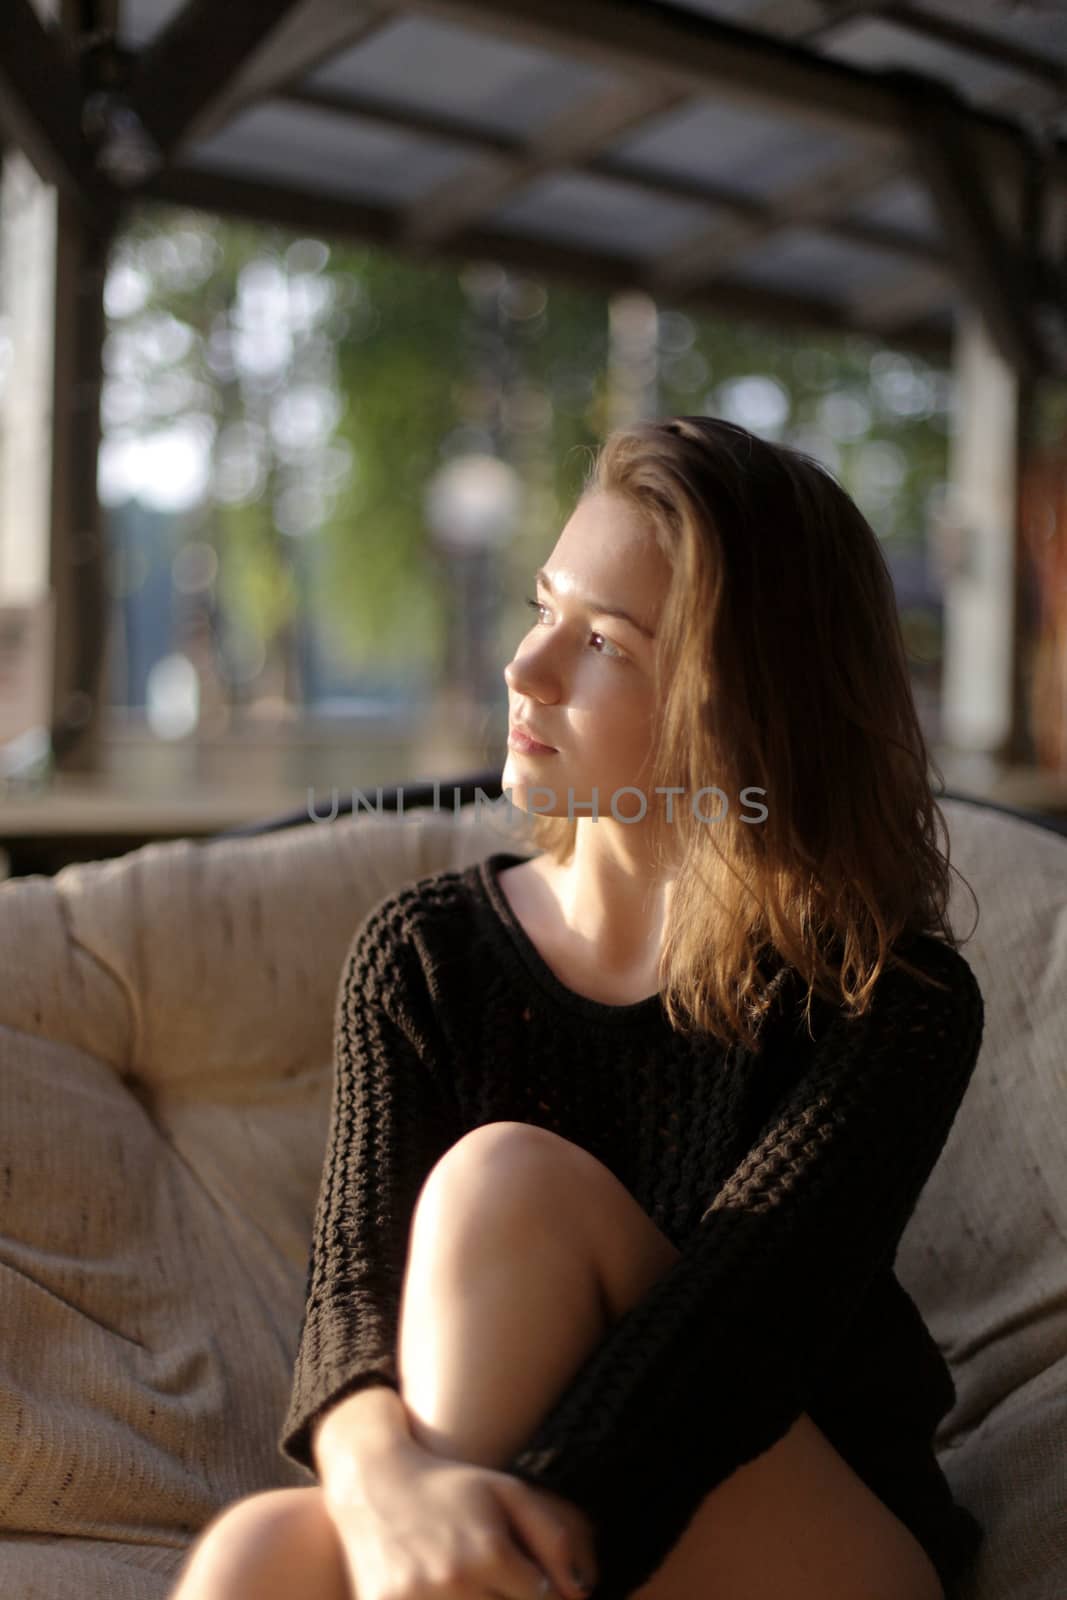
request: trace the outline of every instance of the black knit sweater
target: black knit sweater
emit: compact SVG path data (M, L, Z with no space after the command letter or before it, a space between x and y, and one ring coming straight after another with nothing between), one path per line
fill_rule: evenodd
M349 948L337 997L333 1102L291 1399L278 1447L312 1472L311 1428L321 1411L370 1383L399 1387L396 1351L403 1267L417 1194L433 1164L465 1133L489 1121L514 1120L549 1128L592 1153L619 1179L681 1253L679 1261L603 1337L505 1471L581 1505L597 1530L598 1600L620 1600L656 1571L711 1488L780 1439L805 1410L872 1490L909 1526L933 1558L948 1592L981 1541L982 1525L953 1499L932 1448L934 1429L956 1398L948 1365L892 1270L899 1240L949 1132L975 1066L985 1021L982 994L967 961L944 942L923 934L898 947L910 962L947 985L942 991L892 968L881 973L869 1013L853 1020L815 997L811 1039L801 1013L804 986L794 968L780 963L773 977L775 997L755 1051L673 1031L657 995L632 1005L610 1006L572 992L551 971L513 914L495 874L525 857L501 851L464 870L439 870L385 897L362 919Z

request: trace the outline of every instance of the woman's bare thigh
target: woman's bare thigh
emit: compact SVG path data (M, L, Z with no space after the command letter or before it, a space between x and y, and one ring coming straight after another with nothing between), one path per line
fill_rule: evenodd
M212 1518L187 1552L168 1600L290 1600L305 1595L311 1600L352 1600L353 1590L338 1533L328 1511L321 1485L260 1490L231 1503Z
M645 1600L763 1600L944 1600L943 1588L931 1560L913 1534L863 1482L806 1412L781 1440L711 1490L660 1568L633 1596ZM588 1152L551 1133L544 1133L560 1162L559 1195L574 1198L561 1179L577 1167L584 1203L577 1210L596 1234L593 1254L600 1264L605 1301L614 1316L624 1315L680 1257L680 1253L614 1174ZM543 1187L535 1201L543 1208Z
M926 1600L944 1600L944 1591L930 1558L911 1532L854 1472L806 1412L780 1441L755 1459L746 1463L709 1493L660 1568L633 1595L633 1600L701 1600L712 1594L727 1600Z

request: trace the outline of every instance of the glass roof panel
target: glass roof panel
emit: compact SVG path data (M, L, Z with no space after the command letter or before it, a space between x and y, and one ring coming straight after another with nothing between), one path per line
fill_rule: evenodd
M856 18L819 40L823 54L865 69L906 68L936 78L951 85L975 104L994 102L1033 82L1032 78L1011 64L1000 64L934 38L926 37L900 26L873 18Z
M246 111L209 140L188 146L182 165L194 165L371 202L404 205L461 170L470 160L469 151L444 142L352 117L279 102L270 102Z
M707 205L662 197L576 171L542 178L482 220L487 228L549 237L572 244L610 251L624 257L655 257L709 227L717 214Z
M911 269L899 257L805 228L793 228L762 239L752 253L737 262L733 280L770 289L807 295L813 298L851 300L860 296L865 288L881 290L898 280Z
M514 43L494 34L425 17L402 17L315 70L303 81L310 87L386 99L396 107L463 116L464 122L497 134L530 135L587 96L619 82L615 75L557 53Z
M757 198L803 182L855 152L857 143L786 117L774 117L721 100L703 96L674 111L661 115L611 147L611 153L636 170L689 179L719 182Z

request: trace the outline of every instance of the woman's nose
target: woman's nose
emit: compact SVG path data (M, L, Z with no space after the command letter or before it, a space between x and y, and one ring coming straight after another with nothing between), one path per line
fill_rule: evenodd
M541 699L554 697L551 672L547 661L539 651L519 651L504 668L504 675L508 687L516 693L528 693Z
M505 680L508 687L515 692L519 692L522 686L523 676L517 668L517 660L514 659L504 667Z

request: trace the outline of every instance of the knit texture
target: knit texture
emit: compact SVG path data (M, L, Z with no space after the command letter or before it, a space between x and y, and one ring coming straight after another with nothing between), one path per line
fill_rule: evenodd
M465 869L437 871L389 895L364 916L350 943L337 996L332 1107L290 1404L278 1445L284 1455L314 1471L309 1439L317 1416L348 1394L375 1383L398 1388L397 1345L402 1277L416 1198L432 1166L462 1135L487 1122L513 1120L548 1128L590 1152L620 1180L682 1255L632 1310L614 1322L504 1470L581 1505L597 1529L598 1600L620 1600L652 1576L713 1487L778 1441L806 1411L870 1488L903 1520L929 1552L949 1593L983 1537L980 1522L954 1499L933 1451L933 1432L956 1398L946 1361L892 1269L900 1238L944 1145L977 1061L985 1021L982 994L968 962L942 940L919 934L898 947L903 956L945 987L937 989L895 968L882 971L867 1015L853 1019L816 997L809 1038L799 974L782 963L773 974L774 1001L754 1050L672 1031L658 995L629 1006L607 1006L566 988L539 954L504 898L496 873L526 858L500 851Z

